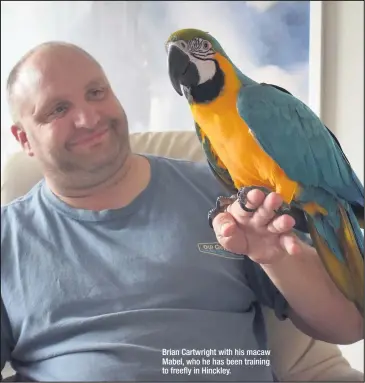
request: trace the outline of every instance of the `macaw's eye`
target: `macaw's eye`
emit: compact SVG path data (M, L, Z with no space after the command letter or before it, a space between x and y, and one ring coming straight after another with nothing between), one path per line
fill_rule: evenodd
M209 42L208 41L204 41L202 45L202 49L205 51L209 50L211 46Z

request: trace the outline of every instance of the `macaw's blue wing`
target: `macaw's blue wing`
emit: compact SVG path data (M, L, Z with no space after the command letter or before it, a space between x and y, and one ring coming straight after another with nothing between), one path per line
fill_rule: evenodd
M279 164L289 177L305 186L314 187L319 187L351 203L355 202L364 206L364 189L345 157L332 136L317 116L303 103L292 95L281 92L271 86L263 85L242 87L238 97L237 106L240 115L245 120L263 149Z
M227 169L218 156L213 147L207 136L203 133L201 129L196 122L195 125L197 136L203 148L208 164L214 175L218 180L224 187L232 195L237 193L237 189L236 189L233 181Z
M336 136L324 125L323 125L331 136L334 141L338 151L347 165L347 169L351 172L354 180L361 190L362 196L364 190L358 178L351 167L350 163L342 149L341 145ZM364 229L365 223L364 214L365 216L364 207L364 198L362 197L359 202L355 201L349 202L356 217L359 223L361 228ZM267 85L274 87L279 90L288 94L291 95L291 93L285 89L276 85L268 84L262 84Z
M334 137L310 108L292 95L268 85L248 85L240 90L237 102L238 112L248 125L260 146L283 170L289 178L299 183L302 189L298 202L315 202L327 211L327 215L318 214L311 216L307 214L308 224L313 242L329 273L341 291L363 311L364 289L364 247L363 236L357 219L354 214L353 206L364 208L364 189Z

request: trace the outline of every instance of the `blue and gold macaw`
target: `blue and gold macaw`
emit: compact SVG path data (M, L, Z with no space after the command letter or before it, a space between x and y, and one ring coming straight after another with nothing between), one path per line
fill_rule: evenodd
M364 238L361 230L364 226L364 189L343 152L338 141L309 107L282 88L266 84L259 84L243 74L229 58L215 38L206 32L194 29L185 29L174 32L168 39L166 45L169 76L173 86L178 94L187 98L195 123L197 134L205 152L209 165L216 176L230 191L236 193L242 208L251 212L246 206L248 191L258 187L266 193L274 191L282 196L284 203L278 214L288 213L293 215L297 222L296 228L309 233L315 247L329 274L342 293L355 304L363 316L364 308ZM236 197L219 197L216 208L209 213L209 222L228 203L232 203Z

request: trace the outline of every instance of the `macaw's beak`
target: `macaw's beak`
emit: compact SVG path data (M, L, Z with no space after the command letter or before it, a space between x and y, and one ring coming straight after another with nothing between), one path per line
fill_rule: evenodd
M181 96L183 95L181 88L181 85L188 87L196 86L199 82L199 73L197 68L195 64L191 62L189 56L180 49L174 45L170 45L168 52L168 69L170 80L173 86L177 93Z

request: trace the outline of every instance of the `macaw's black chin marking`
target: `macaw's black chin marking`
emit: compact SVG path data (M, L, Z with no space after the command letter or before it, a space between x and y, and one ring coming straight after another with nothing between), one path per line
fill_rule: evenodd
M187 87L183 87L184 93L186 97L190 103L208 103L212 101L218 97L224 86L224 74L215 60L213 60L215 64L216 70L215 74L214 74L213 78L199 85L195 86Z

